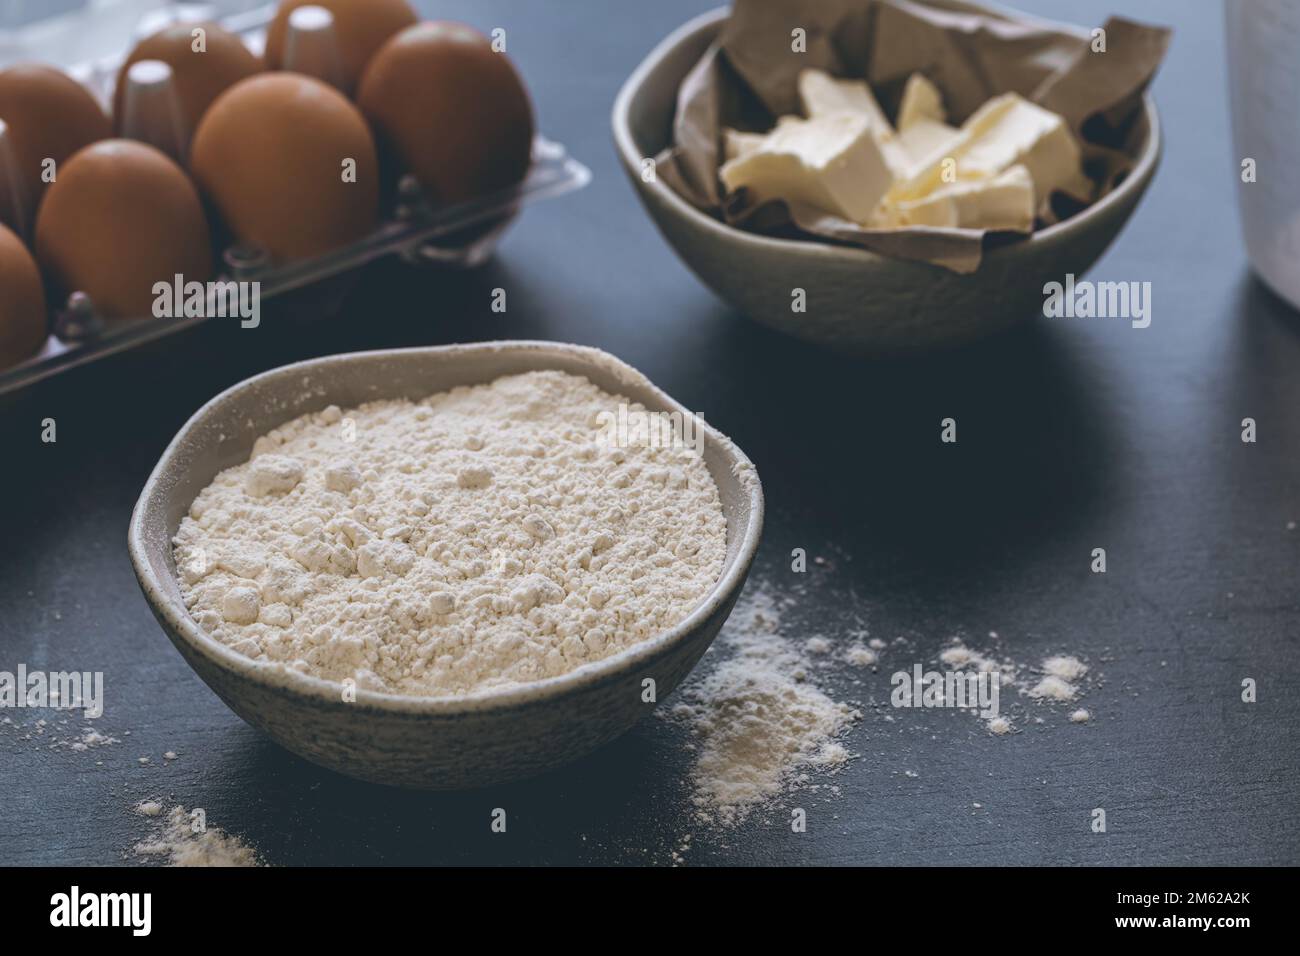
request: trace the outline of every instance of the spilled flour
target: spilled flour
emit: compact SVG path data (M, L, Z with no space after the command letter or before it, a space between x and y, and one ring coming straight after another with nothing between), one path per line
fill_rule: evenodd
M1001 688L1014 690L1020 695L1041 702L1068 702L1074 700L1084 692L1081 683L1089 673L1089 666L1073 655L1054 655L1043 659L1037 668L1028 667L1008 657L998 657L972 650L957 638L938 655L938 660L950 669L998 673ZM996 715L986 718L988 731L1000 736L1011 733L1016 727L1006 715ZM1087 723L1092 714L1079 708L1069 716L1072 723ZM1042 723L1041 717L1034 722Z
M750 812L792 786L800 786L812 771L833 771L845 765L852 755L837 739L861 714L847 705L835 701L813 682L806 643L803 648L781 635L780 613L770 593L751 584L719 637L717 646L726 658L680 690L678 701L665 716L690 728L697 754L691 780L698 821L729 826L743 821Z
M176 805L166 814L161 827L150 839L137 843L133 850L137 857L159 859L166 865L178 867L251 867L261 865L255 852L237 837L227 834L215 827L199 823L197 818L183 807ZM162 816L162 806L156 801L144 801L135 806L134 811L145 817L157 818Z
M1042 662L1041 669L1045 676L1028 691L1029 696L1038 699L1047 698L1060 701L1074 700L1079 691L1076 683L1087 674L1088 667L1073 656L1060 655L1047 658Z
M75 728L71 717L54 716L25 723L18 722L7 716L0 717L0 734L35 747L57 751L66 750L81 753L121 743L120 738L99 731L87 721L81 728ZM62 713L54 709L55 716ZM126 731L123 736L130 736L130 732Z

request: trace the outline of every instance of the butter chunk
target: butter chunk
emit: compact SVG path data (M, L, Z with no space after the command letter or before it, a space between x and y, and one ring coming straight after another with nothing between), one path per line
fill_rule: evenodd
M942 124L946 123L947 117L942 101L941 93L931 81L921 73L912 73L906 84L902 97L898 114L898 130L900 135L918 123L925 121Z
M977 179L973 182L958 182L939 191L939 195L951 200L957 212L957 225L963 229L1006 229L1021 233L1027 233L1034 229L1034 216L1035 206L1034 179L1023 165L1016 165L990 179Z
M806 69L800 72L798 79L798 90L803 110L809 118L817 118L840 112L848 112L863 116L867 119L895 178L903 178L910 174L913 164L866 81L837 79L824 71L816 69Z
M958 129L936 120L919 117L899 133L899 141L911 164L913 170L921 169L948 153L957 140L959 133Z
M1042 205L1054 190L1061 190L1084 199L1091 194L1091 185L1082 172L1082 154L1078 144L1062 117L1012 93L989 100L967 123L979 131L963 152L958 164L976 176L992 176L1017 164L1025 166L1033 180L1037 205Z
M952 185L948 189L957 208L959 225L964 228L1007 230L1022 232L1032 232L1037 205L1035 188L1031 173L1025 165L1017 164L987 181Z
M878 129L892 131L892 127L866 81L836 79L826 72L818 69L805 69L800 72L797 83L800 100L806 115L811 118L844 111L863 114Z
M728 161L721 167L720 175L728 193L747 188L758 202L776 199L805 203L859 224L866 224L894 179L878 140L872 133L870 121L859 113L835 112L807 120L792 119L779 124L756 150Z
M761 133L735 130L724 126L723 132L724 160L729 160L753 152L764 142L770 133ZM801 117L790 115L778 117L776 128L791 121L799 122Z
M895 227L921 225L1026 232L1032 231L1036 208L1034 185L1029 171L1022 165L1017 165L989 179L960 182L948 185L919 200L886 207L887 224Z
M889 198L896 202L917 200L946 185L945 174L950 159L955 162L955 181L964 181L993 178L1016 164L1025 166L1034 181L1035 209L1041 208L1053 190L1060 189L1084 199L1090 195L1092 186L1083 174L1080 148L1061 116L1032 103L1015 93L1007 93L989 100L966 121L946 155L935 157L906 181L896 185Z
M959 224L957 205L951 196L937 192L917 200L896 202L886 199L877 209L870 224L873 229L893 229L917 227L937 227L956 228Z

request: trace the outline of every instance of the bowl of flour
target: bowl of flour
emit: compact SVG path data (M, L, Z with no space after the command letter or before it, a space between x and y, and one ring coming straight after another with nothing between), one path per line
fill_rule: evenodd
M234 386L202 407L174 438L146 484L131 520L128 545L138 581L161 626L200 677L241 717L304 758L359 779L439 790L480 786L536 774L578 758L620 735L669 694L703 655L739 596L761 532L763 500L757 473L739 448L623 362L596 349L545 342L503 342L331 356L274 369Z

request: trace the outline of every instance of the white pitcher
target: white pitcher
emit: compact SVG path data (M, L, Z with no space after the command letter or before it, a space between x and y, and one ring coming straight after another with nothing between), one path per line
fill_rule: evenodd
M1254 269L1273 290L1300 309L1300 113L1295 102L1300 93L1300 0L1225 0L1226 29L1231 108L1235 149L1238 201L1247 251ZM1247 160L1253 161L1255 182L1242 181Z

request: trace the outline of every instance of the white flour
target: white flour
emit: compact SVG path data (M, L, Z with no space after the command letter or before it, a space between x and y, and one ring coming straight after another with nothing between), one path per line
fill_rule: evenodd
M1073 700L1077 692L1076 686L1056 676L1049 675L1044 677L1027 692L1031 698L1041 699L1045 698L1060 701L1066 701Z
M331 680L355 679L360 687L414 695L453 695L559 675L627 648L680 622L716 582L725 558L726 526L716 486L698 453L678 442L611 443L603 414L615 414L626 401L568 373L541 370L434 395L418 402L381 400L344 413L335 406L295 420L256 440L251 461L224 471L196 498L174 541L182 595L201 628L241 653Z
M49 750L70 750L78 753L121 743L118 737L100 732L88 724L78 729L73 729L70 718L62 717L41 718L27 724L19 723L7 716L0 717L0 733L11 735L17 740L30 743ZM128 730L123 736L131 735Z
M180 867L251 867L260 865L256 853L239 839L213 826L198 826L193 816L178 804L169 811L158 832L150 839L137 844L134 848L136 857L161 859L166 865ZM161 804L155 801L145 801L135 805L136 812L147 817L159 817L162 812Z
M835 739L861 714L844 704L835 702L811 681L809 660L797 646L779 634L780 616L773 599L764 590L747 591L717 641L728 656L698 679L685 684L668 716L687 725L695 738L697 754L692 773L693 797L702 823L716 821L725 827L743 821L753 809L779 794L785 786L802 782L801 772L838 769L850 759L849 751Z
M1058 655L1047 658L1042 662L1042 670L1047 674L1066 681L1076 681L1085 675L1088 669L1086 665L1073 656Z
M972 669L985 672L997 671L1000 676L999 684L1003 687L1013 687L1020 694L1039 701L1072 701L1082 692L1079 683L1089 672L1089 667L1077 658L1069 655L1057 655L1044 658L1037 670L1043 675L1036 679L1028 674L1028 669L1008 657L1000 659L979 653L956 640L937 655L940 662L953 670ZM988 729L995 734L1004 735L1014 731L1013 723L1003 715L987 718ZM1091 715L1082 708L1069 716L1073 723L1087 722Z
M68 745L74 751L84 751L98 747L120 743L118 738L103 734L93 729L87 729L83 734Z

